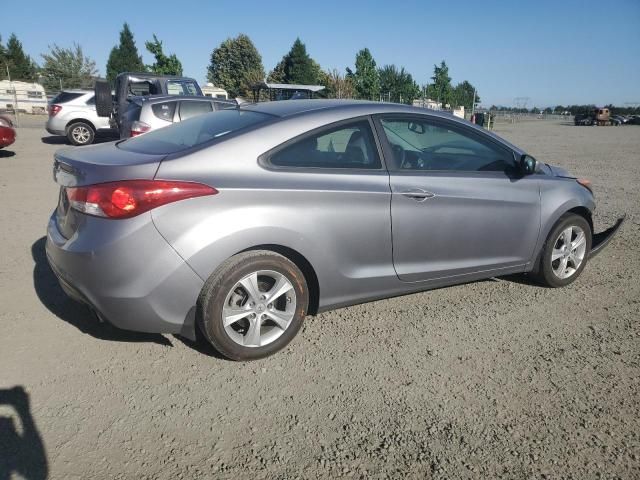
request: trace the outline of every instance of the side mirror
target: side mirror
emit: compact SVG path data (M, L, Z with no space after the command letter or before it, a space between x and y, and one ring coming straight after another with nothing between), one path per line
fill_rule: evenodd
M528 175L533 174L539 171L539 164L537 160L533 157L527 154L523 154L520 159L520 169L523 174Z

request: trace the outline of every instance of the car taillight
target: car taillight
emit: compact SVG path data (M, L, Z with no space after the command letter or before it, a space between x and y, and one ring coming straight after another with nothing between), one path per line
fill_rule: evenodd
M61 111L62 107L62 106L55 104L49 106L49 115L52 117L56 115Z
M127 180L80 187L69 187L65 189L71 208L90 215L109 218L129 218L168 203L195 197L218 194L217 190L207 185L189 182L158 180Z
M130 132L131 137L134 137L143 134L147 132L151 129L151 126L144 122L138 121L134 121L131 127Z

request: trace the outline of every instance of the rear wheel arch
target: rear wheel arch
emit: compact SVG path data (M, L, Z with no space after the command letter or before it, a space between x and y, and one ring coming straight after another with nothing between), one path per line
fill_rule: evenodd
M65 130L68 134L68 130L73 124L78 123L84 123L88 125L94 130L94 135L97 130L95 126L92 122L85 118L76 118L67 122L65 126Z

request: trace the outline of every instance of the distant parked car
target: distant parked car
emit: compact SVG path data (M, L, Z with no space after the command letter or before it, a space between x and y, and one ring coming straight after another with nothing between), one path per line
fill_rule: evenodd
M94 92L85 90L66 90L61 92L51 100L48 109L49 117L46 124L46 130L53 135L66 136L73 145L89 145L93 142L97 133L112 133L108 118L99 117L96 112Z
M203 92L194 78L138 72L123 72L116 77L114 89L112 95L111 86L107 81L101 80L96 81L94 89L96 97L96 108L99 116L109 118L111 126L119 131L121 137L126 137L126 126L122 125L124 116L132 99L136 97L143 97L164 95L185 96L203 96Z
M14 143L16 137L16 133L13 127L13 124L10 118L5 116L0 116L0 148L6 147Z
M194 339L197 327L220 353L235 360L258 359L286 346L300 330L305 314L496 276L528 272L548 287L564 287L578 278L590 258L604 248L623 222L622 218L606 231L594 234L592 215L595 205L591 182L535 159L490 132L448 114L391 103L320 100L298 100L245 104L200 116L128 140L56 153L53 174L60 187L58 204L48 223L47 258L67 295L90 306L99 317L124 329L180 334Z
M201 114L236 106L236 102L234 101L197 96L187 96L166 95L162 96L133 97L129 102L121 118L120 125L120 138L127 138L139 135Z

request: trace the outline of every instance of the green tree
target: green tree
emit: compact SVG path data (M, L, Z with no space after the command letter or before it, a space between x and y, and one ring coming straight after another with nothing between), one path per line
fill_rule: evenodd
M343 99L354 98L355 94L355 90L351 79L342 74L335 68L329 71L323 72L322 77L319 83L325 86L325 97L330 98Z
M74 43L73 48L62 48L55 44L49 47L49 52L41 55L44 62L41 71L43 85L46 91L50 92L58 90L62 88L88 88L92 86L94 78L98 73L95 62L84 55L82 49L79 45Z
M145 72L146 68L138 52L133 35L126 21L120 33L120 42L118 46L114 46L110 53L106 67L106 72L107 78L112 84L118 74L124 72Z
M25 54L22 44L13 33L9 38L6 47L3 48L3 64L0 70L0 79L7 78L6 68L8 66L10 74L12 80L32 82L37 81L38 67L36 63L32 60L30 56Z
M399 71L395 65L385 65L383 68L379 69L380 87L382 98L393 102L411 104L420 94L420 88L413 79L413 78L402 66Z
M466 80L462 82L457 84L452 93L451 104L457 106L464 106L466 110L471 110L473 105L474 99L474 91L475 93L475 102L478 103L480 102L480 98L475 88L472 84Z
M145 42L145 46L148 51L154 55L155 59L155 63L147 66L148 70L154 73L164 75L173 75L182 76L183 72L182 65L175 54L171 54L170 56L166 56L163 51L162 42L153 33L153 41L149 41Z
M434 65L434 75L430 78L434 81L427 88L427 96L433 100L436 100L444 105L452 103L452 90L451 79L448 72L448 67L443 59L440 66Z
M284 70L286 83L310 85L318 81L318 70L314 64L315 62L311 59L306 50L306 46L297 38L286 56L285 66Z
M367 47L356 53L355 68L355 72L347 67L347 77L353 82L357 97L361 99L378 100L380 93L380 81L378 71L376 68L376 63Z
M290 50L281 60L268 75L267 80L274 83L298 84L311 85L321 83L324 73L319 64L312 59L307 53L305 44L297 38Z
M210 64L208 68L208 80L218 86L228 91L231 97L242 96L248 96L252 91L252 84L263 80L265 75L261 56L248 36L243 33L234 38L229 38L222 42L219 47L212 51Z

